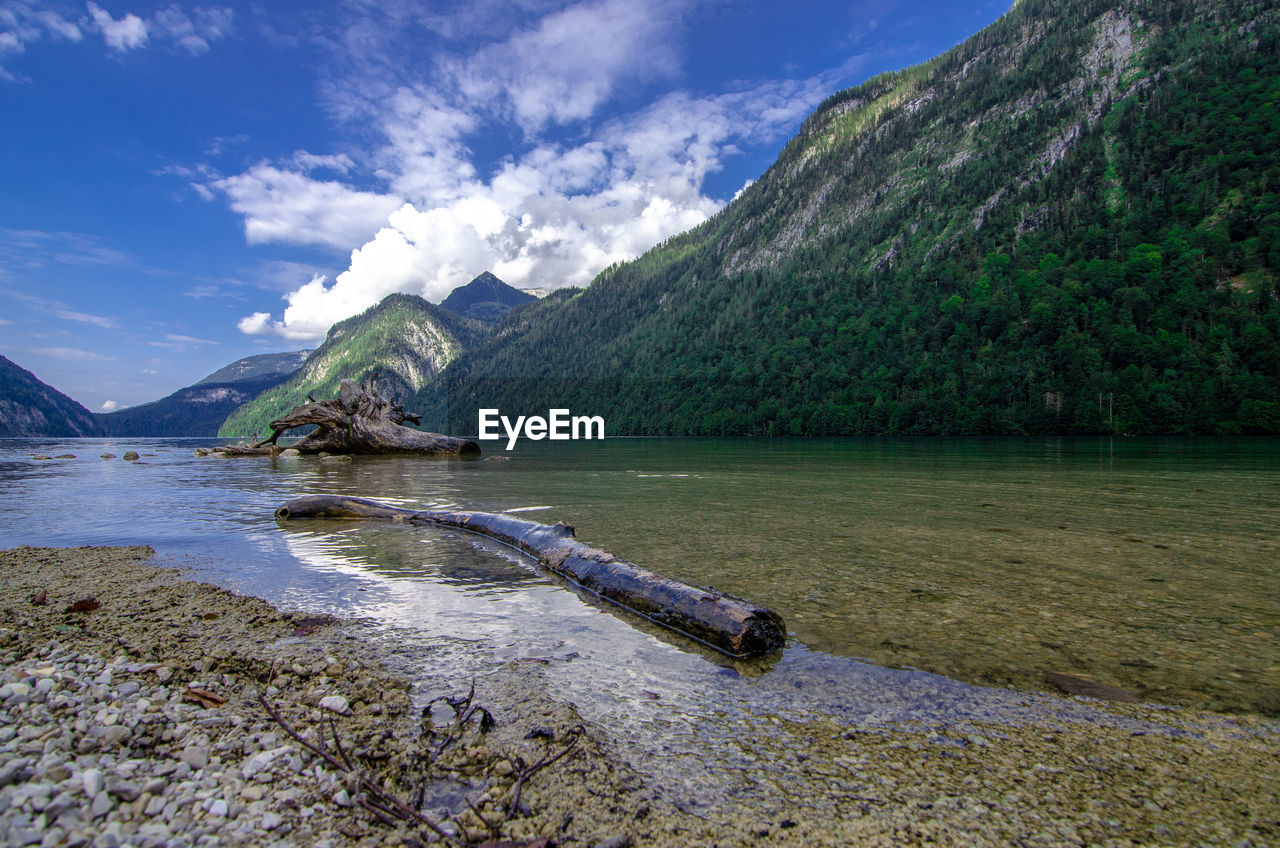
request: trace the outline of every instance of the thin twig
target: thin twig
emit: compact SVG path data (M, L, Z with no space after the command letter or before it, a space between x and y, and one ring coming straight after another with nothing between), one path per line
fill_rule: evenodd
M522 771L513 787L507 817L509 821L519 809L520 798L524 784L541 770L553 764L570 753L578 746L583 728L579 726L572 731L573 737L563 750L553 756L547 756Z
M495 842L501 838L501 827L505 824L505 820L495 824L491 822L485 817L471 800L464 795L464 800L473 813L477 818L489 831Z
M346 764L348 771L354 771L354 767L342 745L339 737L334 718L330 715L329 720L336 748L342 760Z
M316 745L298 734L270 704L261 693L258 699L275 722L293 738L309 750L321 757L334 768L340 772L352 774L357 778L357 791L373 797L378 805L385 806L390 813L401 820L421 823L446 841L452 842L454 837L440 828L432 819L413 809L369 780L363 775L347 767L324 748ZM365 798L361 798L362 804L370 802Z

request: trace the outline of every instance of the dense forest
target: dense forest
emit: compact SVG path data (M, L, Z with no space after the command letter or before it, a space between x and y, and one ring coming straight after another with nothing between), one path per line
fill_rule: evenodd
M1280 432L1280 12L1262 2L1124 2L1026 0L974 38L923 66L878 77L832 97L812 116L769 172L709 222L601 275L585 290L566 290L510 313L490 337L462 356L417 400L426 427L474 433L478 406L531 415L555 406L607 417L609 434L1257 433Z

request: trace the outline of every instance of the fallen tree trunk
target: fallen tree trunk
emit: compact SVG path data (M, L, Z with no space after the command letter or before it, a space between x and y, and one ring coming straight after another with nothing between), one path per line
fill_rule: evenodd
M458 528L491 537L531 555L550 570L605 599L733 657L759 656L780 649L785 641L785 623L773 610L708 589L700 589L663 577L575 540L573 527L563 522L550 526L505 515L479 512L417 511L388 506L372 500L318 494L291 500L276 511L277 520L332 518L378 518L415 524Z
M424 431L405 426L405 422L420 423L420 417L406 411L396 400L383 397L374 389L375 373L363 385L343 379L338 398L316 401L295 408L287 415L271 422L272 435L252 445L234 445L213 449L229 456L268 455L280 452L277 441L282 434L297 427L315 425L316 429L291 446L302 453L379 454L408 453L438 455L477 455L482 451L474 441Z

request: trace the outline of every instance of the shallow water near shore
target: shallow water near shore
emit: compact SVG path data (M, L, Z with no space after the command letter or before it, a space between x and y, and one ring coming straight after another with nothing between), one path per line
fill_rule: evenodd
M1280 545L1273 524L1280 511L1280 443L1273 440L726 440L616 439L603 442L521 443L506 463L369 457L350 460L196 458L191 453L209 440L0 440L0 545L152 544L167 562L192 567L196 577L282 605L368 619L404 673L425 680L483 674L512 659L536 663L555 692L578 704L585 716L619 730L620 744L678 765L690 799L724 791L724 770L754 762L760 723L827 715L856 728L911 726L960 733L988 722L1122 721L1104 712L1035 693L1047 670L1069 673L1129 689L1155 701L1275 715L1280 711ZM732 664L565 587L516 552L470 535L361 522L275 524L272 510L291 497L316 492L371 497L406 506L520 511L525 519L574 523L580 539L664 574L769 604L787 619L793 642L781 656L757 665ZM138 463L98 457L131 449L144 455ZM705 761L710 750L721 760L714 771ZM924 668L947 677L885 666Z

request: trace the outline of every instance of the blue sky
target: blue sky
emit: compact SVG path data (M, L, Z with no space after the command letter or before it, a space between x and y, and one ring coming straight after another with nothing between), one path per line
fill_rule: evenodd
M485 269L521 288L585 285L601 270L705 219L766 169L812 109L830 94L880 72L921 62L972 35L1008 8L1005 2L763 2L652 0L414 2L410 0L208 5L112 0L82 3L0 2L0 352L95 411L155 400L245 355L316 346L328 326L399 290L438 300Z

